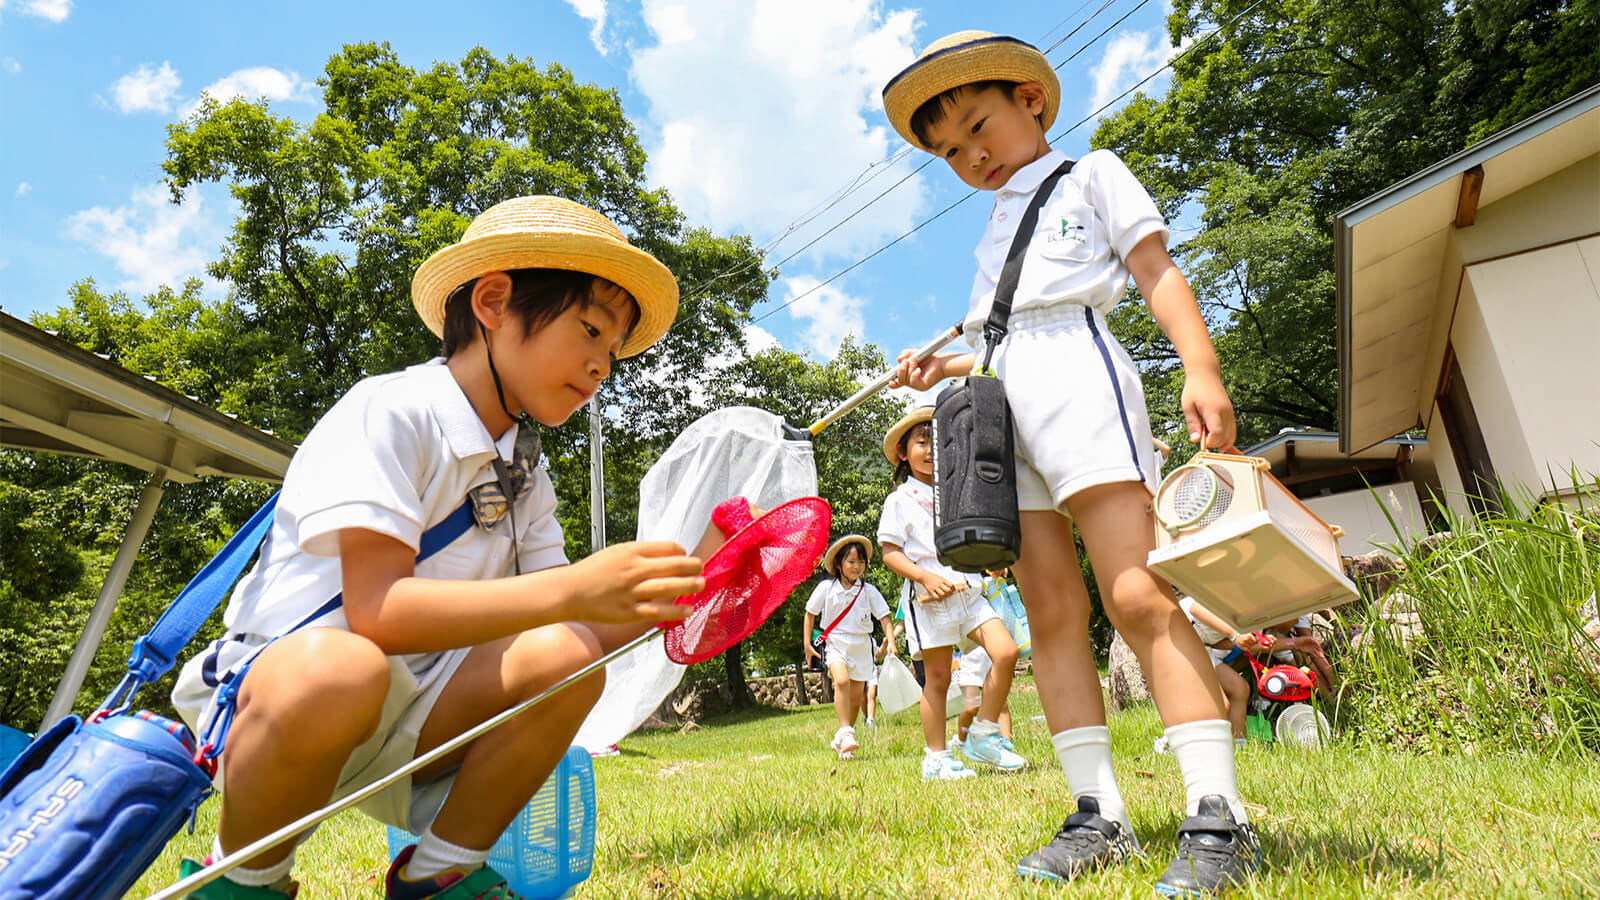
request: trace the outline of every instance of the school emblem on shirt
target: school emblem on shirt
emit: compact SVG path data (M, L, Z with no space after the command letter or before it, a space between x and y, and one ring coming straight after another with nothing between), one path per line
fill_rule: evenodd
M1086 260L1093 254L1092 231L1092 217L1069 214L1060 216L1047 230L1041 229L1044 244L1043 251L1050 258L1065 260Z

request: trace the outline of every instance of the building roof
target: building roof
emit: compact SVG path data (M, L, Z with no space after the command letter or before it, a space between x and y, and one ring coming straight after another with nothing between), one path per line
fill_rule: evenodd
M280 482L295 449L293 445L109 361L62 338L0 312L0 446L98 458L123 463L149 472L164 468L170 481L193 482L204 476L224 476L271 482Z
M1344 210L1336 217L1334 229L1340 399L1339 449L1363 448L1417 425L1426 378L1423 368L1450 232L1464 210L1469 220L1477 206L1486 206L1600 152L1600 86L1595 86L1497 134Z

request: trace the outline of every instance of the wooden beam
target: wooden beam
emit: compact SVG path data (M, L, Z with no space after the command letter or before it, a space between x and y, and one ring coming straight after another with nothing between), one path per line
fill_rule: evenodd
M1299 474L1295 451L1295 443L1292 439L1285 443L1285 462L1287 475L1292 476Z
M1388 458L1372 460L1363 460L1349 466L1304 473L1279 479L1286 486L1315 481L1327 480L1352 474L1379 471L1393 471L1394 461Z
M1481 165L1476 165L1463 173L1454 224L1458 229L1474 225L1479 198L1484 177L1484 171Z

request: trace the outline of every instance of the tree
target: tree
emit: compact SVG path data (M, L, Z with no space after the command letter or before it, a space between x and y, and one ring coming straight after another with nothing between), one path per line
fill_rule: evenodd
M433 357L440 346L413 313L409 290L412 272L433 251L457 240L472 216L501 200L526 194L553 193L597 208L672 270L686 289L674 327L651 351L620 364L602 390L608 410L627 409L626 419L606 422L609 534L618 541L633 536L638 477L682 425L696 416L695 387L707 377L707 360L737 353L750 307L765 296L766 279L715 280L725 271L759 269L760 257L747 237L721 237L687 225L666 192L644 188L645 155L614 91L576 82L566 68L472 50L460 61L417 71L404 66L387 45L358 44L331 57L320 80L325 109L307 124L275 114L266 102L206 100L192 116L169 127L165 177L178 204L200 183L225 182L240 206L240 214L209 272L229 286L225 300L206 300L200 282L158 290L139 301L80 282L62 309L32 319L70 340L295 443L356 380ZM263 486L207 482L169 487L84 692L95 692L119 670L128 645L195 570L271 491ZM90 571L96 554L114 548L145 476L118 465L0 452L0 479L28 489L52 510L41 513ZM557 488L569 559L589 552L586 414L544 433L544 448ZM28 669L29 684L54 685L60 665ZM12 566L0 584L23 590Z
M1140 96L1101 123L1091 143L1117 150L1170 216L1190 212L1202 227L1173 249L1212 326L1227 385L1240 415L1240 444L1261 439L1288 425L1337 428L1332 222L1340 210L1600 80L1600 5L1593 1L1520 0L1448 4L1434 0L1340 3L1316 0L1260 5L1239 0L1179 0L1167 24L1175 47L1228 22L1219 38L1198 44L1175 65L1172 83L1162 99ZM1153 419L1171 424L1181 383L1172 349L1148 318L1121 308L1118 323L1131 351L1145 368Z

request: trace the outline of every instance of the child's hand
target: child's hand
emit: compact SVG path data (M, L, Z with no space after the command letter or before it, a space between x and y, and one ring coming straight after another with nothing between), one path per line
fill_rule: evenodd
M926 593L920 599L925 600L940 600L951 595L957 590L957 586L942 577L932 573L928 573L918 580Z
M1231 447L1236 439L1236 427L1234 410L1219 376L1214 373L1186 373L1186 380L1180 397L1191 440L1200 441L1203 427L1205 434L1205 445L1200 449Z
M958 354L933 355L919 362L915 358L916 351L907 349L901 352L898 358L898 366L894 376L890 383L891 387L907 386L917 390L927 390L946 377L946 366L949 360Z
M573 565L573 573L581 578L578 598L571 616L576 620L624 624L682 620L691 608L673 603L676 598L704 589L701 560L686 555L678 544L668 541L620 543L606 548Z
M804 642L804 653L805 661L808 662L812 659L821 659L821 657L810 642Z

